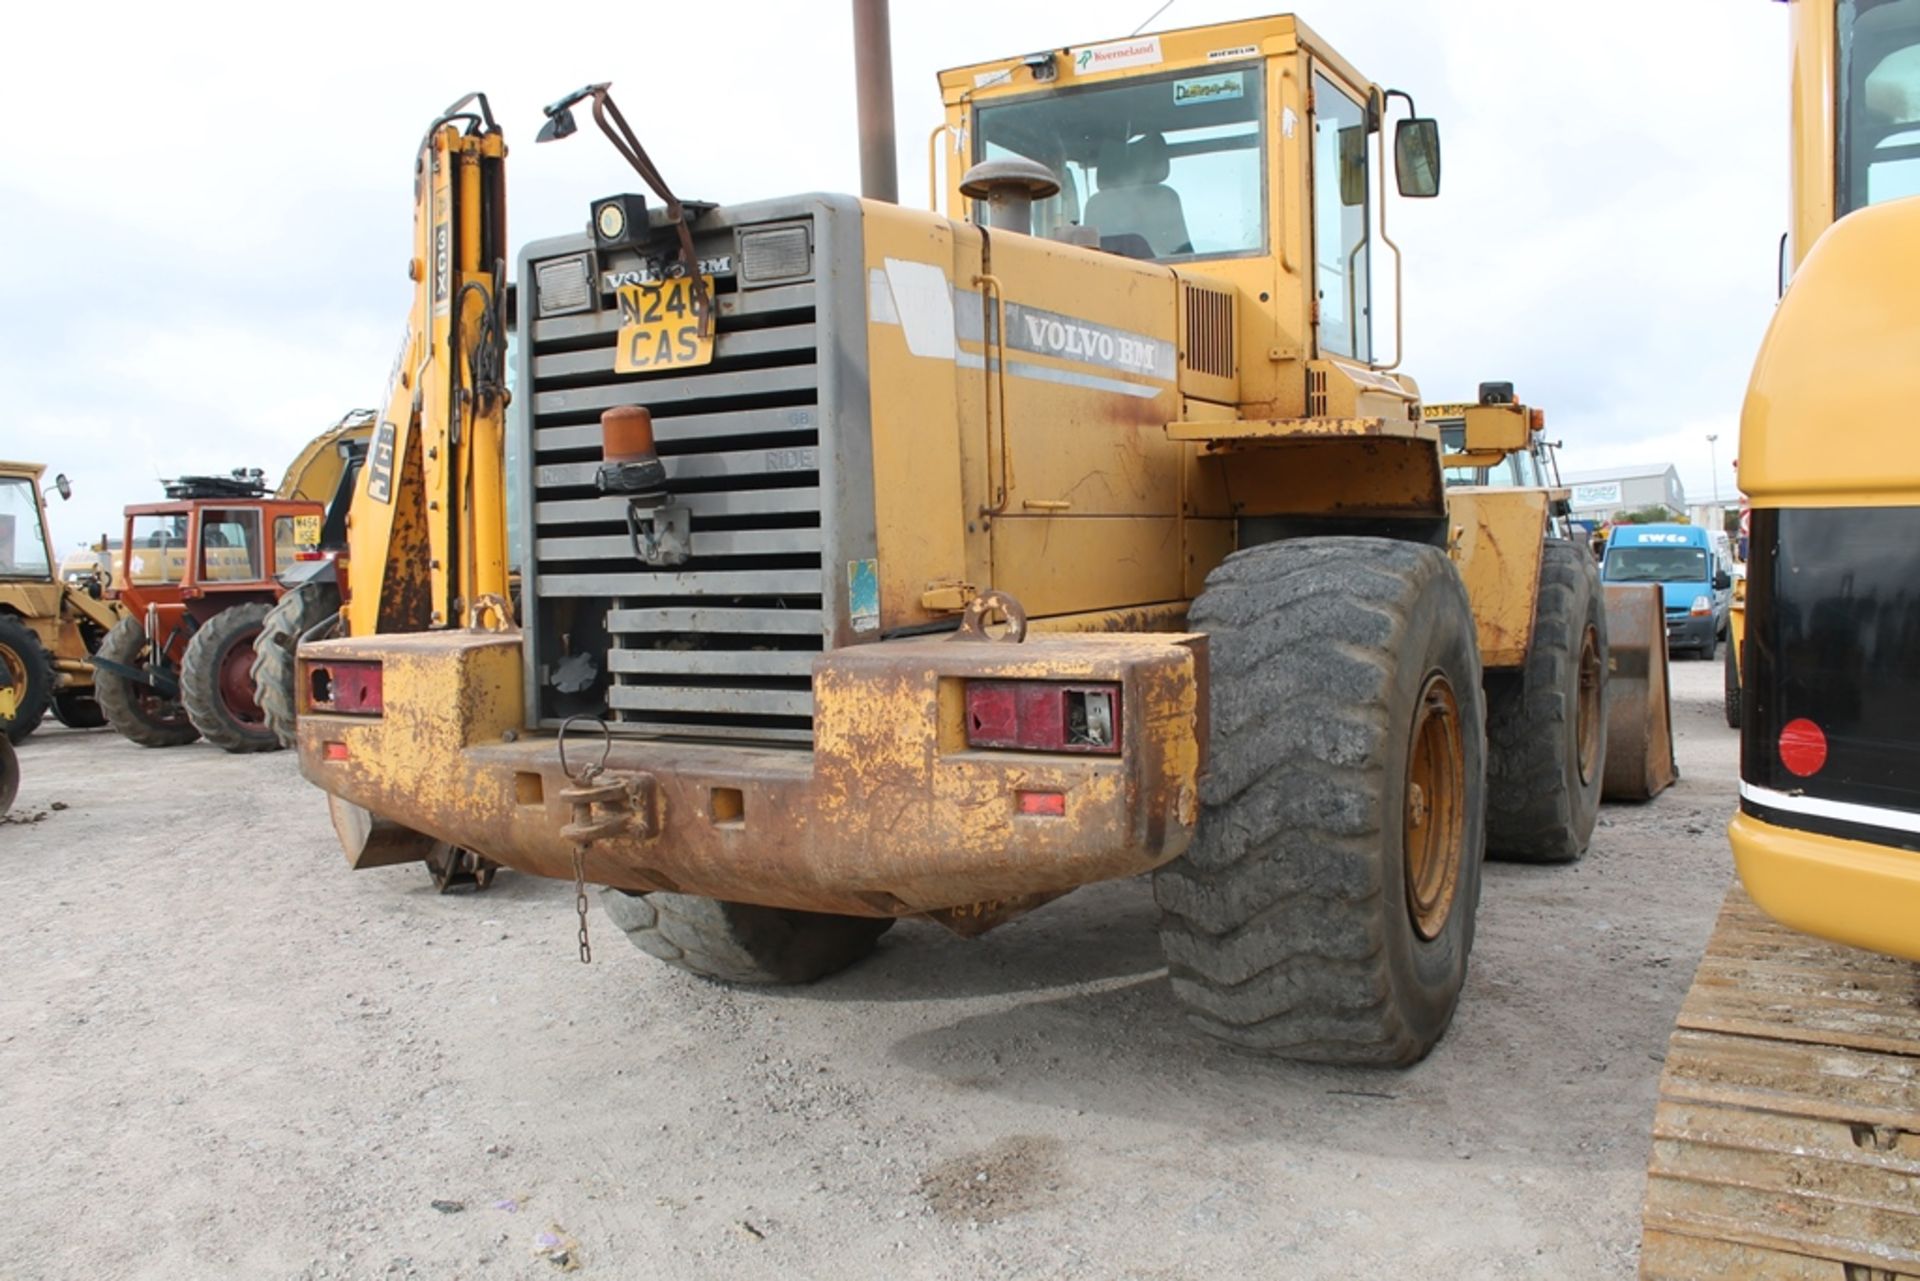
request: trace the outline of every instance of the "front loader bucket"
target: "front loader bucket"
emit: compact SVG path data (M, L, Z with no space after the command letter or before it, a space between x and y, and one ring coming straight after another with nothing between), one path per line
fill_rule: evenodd
M1604 587L1609 646L1607 751L1601 796L1608 800L1648 801L1677 780L1671 723L1663 594L1658 584L1611 584Z

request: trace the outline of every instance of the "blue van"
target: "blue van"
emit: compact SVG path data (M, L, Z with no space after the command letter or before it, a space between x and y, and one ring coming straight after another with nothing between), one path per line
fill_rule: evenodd
M1717 541L1707 529L1683 524L1614 525L1609 536L1602 571L1603 580L1612 583L1659 583L1663 591L1669 653L1687 649L1708 660L1717 656L1719 640L1726 634L1731 598L1731 565L1724 535Z

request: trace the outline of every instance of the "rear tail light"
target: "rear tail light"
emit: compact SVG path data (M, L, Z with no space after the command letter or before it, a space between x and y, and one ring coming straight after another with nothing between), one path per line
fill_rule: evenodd
M331 661L309 663L305 666L307 710L320 713L377 716L384 711L382 669L377 661Z
M1120 753L1122 704L1121 689L1117 684L1077 685L1032 681L974 681L967 684L967 725L969 746L976 748L1100 754Z
M1780 732L1778 746L1781 761L1790 772L1799 777L1809 777L1819 772L1825 765L1828 755L1828 742L1825 734L1817 724L1807 718L1797 718L1787 723Z

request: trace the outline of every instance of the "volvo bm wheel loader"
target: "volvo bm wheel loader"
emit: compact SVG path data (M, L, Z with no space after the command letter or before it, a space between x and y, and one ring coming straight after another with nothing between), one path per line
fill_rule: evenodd
M948 215L823 193L723 206L677 200L600 84L554 104L543 137L565 137L585 107L652 191L593 201L586 231L528 244L518 261L517 395L507 418L499 368L504 146L483 109L437 121L420 153L412 330L351 516L345 637L302 644L297 657L301 770L328 793L351 862L366 867L450 843L576 886L603 885L608 913L644 950L696 973L739 982L807 982L860 959L902 917L976 934L1088 882L1151 872L1175 991L1207 1030L1241 1045L1297 1058L1404 1065L1425 1055L1448 1025L1467 969L1484 852L1566 861L1586 848L1601 782L1606 629L1591 559L1548 533L1544 489L1445 491L1438 434L1373 319L1374 273L1399 281L1387 228L1387 174L1410 197L1438 192L1438 128L1363 76L1293 16L1043 51L943 73ZM501 431L517 435L524 607L514 627L502 605ZM1473 447L1526 448L1530 413L1494 388L1465 414Z
M1738 472L1752 511L1740 689L1741 781L1730 837L1741 884L1731 891L1674 1031L1662 1076L1649 1171L1641 1272L1648 1277L1784 1277L1867 1281L1920 1275L1920 877L1920 452L1905 411L1920 387L1920 165L1920 0L1792 0L1792 229L1783 253L1794 270L1756 361L1742 417Z

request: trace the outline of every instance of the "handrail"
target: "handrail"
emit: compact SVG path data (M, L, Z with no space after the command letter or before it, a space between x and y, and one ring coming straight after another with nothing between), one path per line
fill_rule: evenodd
M993 432L994 403L997 398L997 414L1000 444L999 488L993 504L982 509L982 515L1000 515L1006 510L1014 481L1010 454L1006 402L1006 305L1000 280L990 273L974 276L973 283L981 289L983 330L982 335L983 361L990 342L994 351L993 359L986 360L988 381L987 396L989 419L987 435L990 448ZM990 292L994 301L994 311L989 313L985 304ZM990 478L994 468L989 463Z

